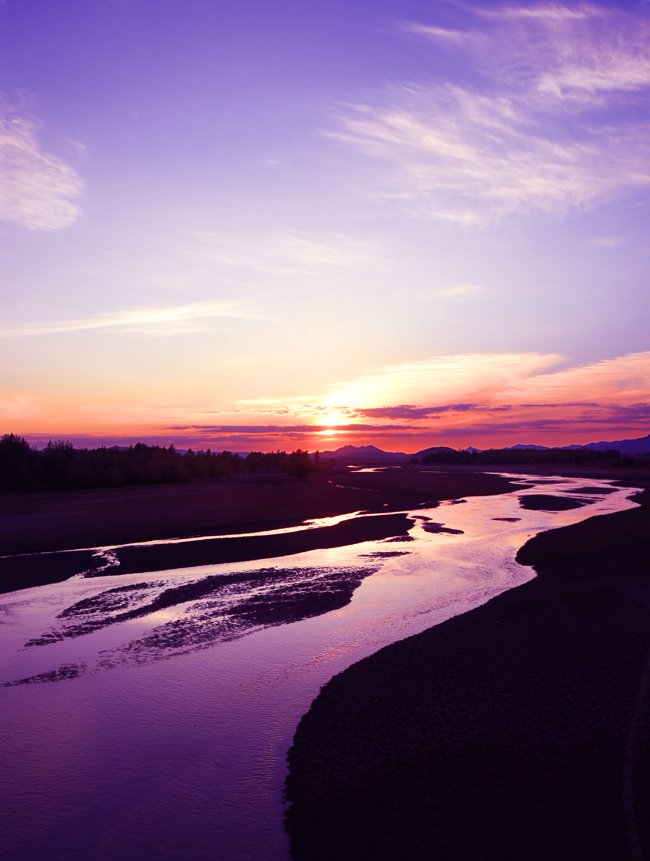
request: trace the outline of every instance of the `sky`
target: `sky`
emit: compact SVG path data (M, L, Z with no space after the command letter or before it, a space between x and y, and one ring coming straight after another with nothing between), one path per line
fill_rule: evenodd
M645 436L650 430L650 4L641 0L584 3L352 0L0 0L0 433L17 433L41 448L51 437L91 447L140 441L214 450L332 449L350 443L412 453L434 445L486 448L522 444L564 445Z

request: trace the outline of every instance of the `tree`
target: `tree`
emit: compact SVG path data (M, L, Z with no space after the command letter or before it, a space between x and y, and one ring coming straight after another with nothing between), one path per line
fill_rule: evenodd
M308 452L298 449L289 455L288 460L287 473L291 476L297 478L305 478L311 473L311 467Z

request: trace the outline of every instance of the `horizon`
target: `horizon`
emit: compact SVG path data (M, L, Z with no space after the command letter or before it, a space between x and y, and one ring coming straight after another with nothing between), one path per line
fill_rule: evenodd
M0 67L0 267L2 278L0 433L16 433L37 446L58 438L86 447L143 443L218 450L335 449L348 444L414 453L433 446L497 448L534 444L551 447L644 437L650 424L650 304L647 299L650 93L650 4L643 2L440 3L429 9L395 0L313 3L303 9L287 2L215 3L199 0L185 8L170 0L65 0L57 5L9 0L0 4L0 35L6 48Z
M357 445L347 443L331 448L304 449L308 454L334 454L341 449L350 448L356 449L371 448L385 454L403 455L408 457L412 457L422 452L439 447L460 451L473 450L477 452L505 449L566 448L578 446L573 444L566 446L544 446L538 443L517 443L507 446L487 446L481 449L470 444L463 446L430 446L412 451L385 450L373 444ZM114 442L109 440L79 438L76 442L73 438L59 439L50 437L48 443L55 443L62 442L71 444L77 449L86 448L90 449L103 447L127 449L141 443L151 446L172 447L181 452L193 450L191 446L185 448L173 442L164 442L159 440L147 441L140 438L126 441ZM627 440L592 440L588 443L580 444L585 448L591 445L605 444L610 445L622 442L637 442L650 437L650 432L645 436ZM234 454L245 456L253 451L268 453L279 449L233 449L226 449ZM42 452L47 447L47 443L43 445L43 440L39 439L35 441L28 438L23 438L34 448ZM290 451L292 447L286 447L284 451ZM301 450L299 445L292 450Z

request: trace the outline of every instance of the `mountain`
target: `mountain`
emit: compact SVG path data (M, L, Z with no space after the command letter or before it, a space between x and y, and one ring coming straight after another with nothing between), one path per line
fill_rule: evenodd
M650 453L650 434L645 437L631 440L603 441L584 445L574 444L558 447L564 450L577 450L582 449L603 451L609 449L619 450L624 455L637 455ZM512 450L532 449L536 450L550 450L548 446L532 444L517 444L508 448Z
M399 461L407 461L412 456L401 452L386 452L372 445L361 446L347 445L332 451L326 451L320 452L321 458L334 458L338 460L344 459L352 463L357 463Z
M586 445L584 448L591 450L601 450L614 449L620 451L622 455L638 455L650 453L650 434L642 438L621 440L607 442L603 441Z
M434 447L431 447L420 451L411 456L420 459L425 456L431 454L437 453L441 451L455 451L455 449L445 446L438 446Z
M347 445L332 451L326 451L320 452L321 458L343 460L355 464L365 463L396 462L404 462L412 458L422 459L426 455L443 451L456 451L452 448L447 446L437 446L424 449L413 454L406 454L402 452L386 452L372 445L359 446ZM650 434L645 437L631 440L605 441L587 444L583 446L574 444L560 447L564 450L586 449L603 451L609 449L619 450L624 455L637 455L650 453ZM534 444L518 444L508 447L512 450L549 450L548 446ZM469 445L465 451L474 452L482 451Z

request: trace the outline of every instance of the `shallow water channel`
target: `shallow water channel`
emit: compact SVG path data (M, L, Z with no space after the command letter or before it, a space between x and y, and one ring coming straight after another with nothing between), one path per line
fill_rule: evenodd
M515 563L516 551L536 532L635 506L629 499L635 489L614 489L604 480L522 477L521 489L508 494L469 498L411 512L410 540L388 539L264 560L126 575L76 576L64 582L0 596L0 826L5 855L10 861L148 859L286 861L291 857L283 827L282 787L286 757L296 726L323 684L353 663L383 647L468 610L534 577L533 570ZM583 501L582 507L564 511L527 510L519 499L536 493ZM313 525L324 526L343 518L331 518ZM111 548L101 551L110 563Z

